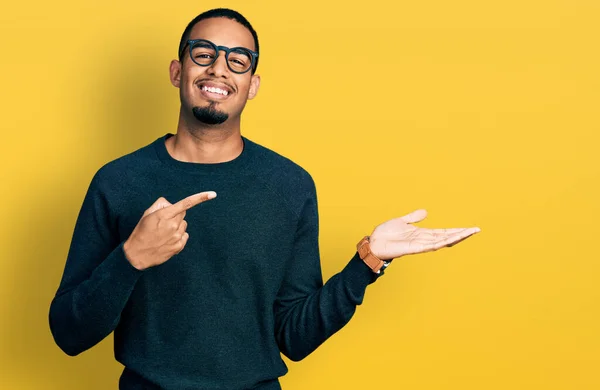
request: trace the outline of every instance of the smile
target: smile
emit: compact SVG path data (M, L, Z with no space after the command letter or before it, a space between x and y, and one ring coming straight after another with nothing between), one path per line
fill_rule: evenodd
M229 97L233 95L235 91L232 87L226 84L221 82L217 82L210 80L203 80L196 84L199 89L202 96L207 99L213 101L223 101L229 99Z
M226 96L230 93L226 90L224 90L219 88L213 87L204 86L200 89L203 91L218 94L225 96Z

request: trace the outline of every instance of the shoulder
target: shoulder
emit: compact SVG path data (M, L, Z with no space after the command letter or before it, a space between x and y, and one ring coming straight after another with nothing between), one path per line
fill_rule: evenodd
M281 192L291 195L295 194L300 196L315 193L315 183L310 173L302 166L288 157L265 146L247 139L250 143L254 150L253 156L256 163L256 174L269 185Z
M155 150L153 145L156 141L117 158L110 160L102 165L96 172L93 177L90 186L103 192L111 192L130 183L143 172L147 172L149 167L157 163Z

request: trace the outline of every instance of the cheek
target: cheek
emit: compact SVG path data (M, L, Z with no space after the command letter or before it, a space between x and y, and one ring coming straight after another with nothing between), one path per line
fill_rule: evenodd
M198 76L195 74L186 73L182 78L182 86L185 90L189 90L192 91L196 88L194 84L194 80L196 80Z
M241 88L241 86L238 90L238 99L242 101L246 101L248 97L248 91L247 87Z
M197 89L193 81L200 79L204 69L199 67L193 67L191 68L185 68L182 73L180 87L185 91L193 91Z
M243 82L239 82L237 83L238 89L238 94L241 99L246 100L248 97L250 87L250 83L248 81L244 80Z

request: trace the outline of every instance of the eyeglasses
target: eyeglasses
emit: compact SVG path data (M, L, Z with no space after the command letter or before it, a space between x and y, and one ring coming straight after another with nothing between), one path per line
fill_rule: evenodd
M186 46L189 45L189 54L193 62L200 66L211 66L217 59L221 50L225 52L226 63L231 71L238 74L243 74L254 68L256 61L258 57L258 53L243 47L238 47L230 48L223 46L216 46L213 42L203 39L187 40ZM184 45L180 54L186 49Z

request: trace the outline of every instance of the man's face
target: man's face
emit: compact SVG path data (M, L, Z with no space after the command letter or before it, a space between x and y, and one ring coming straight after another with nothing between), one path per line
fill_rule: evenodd
M261 78L257 75L252 75L251 70L243 74L236 74L228 68L225 57L225 52L220 51L217 60L211 66L200 66L193 62L189 55L189 46L186 46L182 58L182 62L172 61L170 70L172 83L180 89L180 96L182 108L187 115L193 115L197 120L206 124L220 124L231 118L238 119L248 99L252 99L256 95ZM219 46L234 47L244 47L255 51L254 40L250 31L236 21L225 18L211 18L200 21L193 28L188 39L206 39ZM216 88L227 91L227 95L207 90L207 88Z

